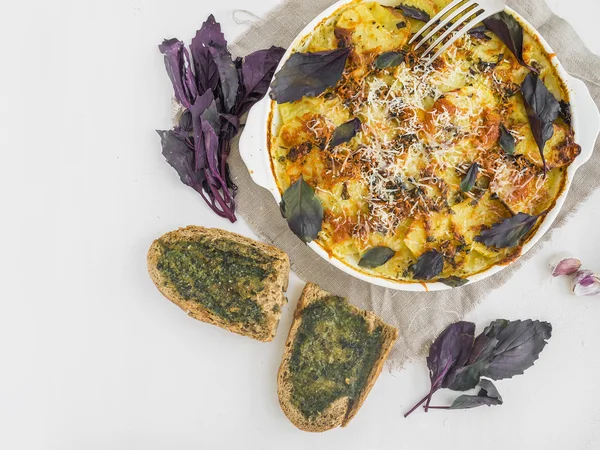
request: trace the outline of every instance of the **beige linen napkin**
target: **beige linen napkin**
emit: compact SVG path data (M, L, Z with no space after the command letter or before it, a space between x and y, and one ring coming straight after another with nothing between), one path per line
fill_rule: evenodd
M529 256L542 245L543 240L515 264L484 281L456 289L431 293L418 293L398 291L375 286L357 279L333 267L301 242L288 228L272 195L266 190L254 184L238 153L236 140L230 160L231 173L239 188L237 200L238 211L257 235L285 251L290 257L293 269L302 279L316 283L326 290L349 298L354 305L374 311L399 329L399 337L389 359L392 368L399 368L408 361L423 356L432 340L450 323L460 319L477 305L491 290L504 284ZM600 57L590 52L569 24L552 13L543 0L509 0L508 4L528 20L547 40L568 72L586 83L598 105L600 102ZM318 14L332 4L334 0L288 0L264 20L254 26L237 40L230 48L234 55L245 55L253 51L273 45L288 46L299 32ZM565 203L553 228L560 227L588 195L600 185L600 146L597 142L593 157L577 173Z

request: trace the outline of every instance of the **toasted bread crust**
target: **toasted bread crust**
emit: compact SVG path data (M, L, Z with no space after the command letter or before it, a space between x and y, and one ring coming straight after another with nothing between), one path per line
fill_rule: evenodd
M333 403L315 419L306 418L291 402L291 384L289 380L290 374L289 364L291 359L293 346L295 338L302 321L302 313L305 308L312 303L331 294L323 290L315 284L307 283L298 302L294 315L294 319L287 338L283 357L278 373L278 394L281 408L290 421L301 430L313 432L323 432L339 426L345 427L358 412L376 381L383 367L385 361L398 335L398 330L382 321L377 315L372 312L362 310L352 305L349 306L358 314L362 315L373 330L378 326L383 326L383 340L379 356L370 373L365 386L361 393L352 404L347 396L340 398Z
M190 316L198 320L212 324L233 332L262 341L270 341L274 338L281 313L281 308L287 301L284 293L288 286L290 266L288 256L281 250L273 246L255 241L241 235L220 229L195 226L188 226L165 234L153 242L148 252L147 259L148 272L155 285L164 296L183 310ZM261 324L249 324L231 323L203 307L199 302L183 299L157 268L162 249L159 241L168 242L176 242L184 240L193 240L201 237L216 240L227 240L240 246L252 247L274 258L274 272L264 280L265 288L255 299L265 313L265 321Z

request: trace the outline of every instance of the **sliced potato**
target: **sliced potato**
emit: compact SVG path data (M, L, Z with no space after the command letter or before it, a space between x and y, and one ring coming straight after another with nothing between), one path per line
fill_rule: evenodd
M525 172L523 176L518 178L502 178L502 173L494 180L490 186L491 190L496 193L505 205L515 214L521 212L532 215L539 214L551 207L564 185L564 168L556 168L547 173L545 179L542 173ZM512 169L506 169L507 172Z
M427 246L427 232L425 222L421 220L414 220L410 226L406 234L404 241L406 245L411 251L415 257L419 257L425 250Z
M398 29L396 25L404 19L403 15L399 11L392 8L387 8L382 6L376 2L361 3L350 9L342 13L337 22L336 27L352 31L351 39L355 47L355 51L361 53L367 51L372 51L383 52L402 48L407 43L410 33L408 27L403 29Z
M471 244L473 240L481 231L484 226L491 226L505 218L512 216L507 208L498 200L492 198L488 191L478 202L468 199L460 203L455 205L451 208L454 213L452 216L452 222L456 234L463 237L466 243Z
M570 165L579 154L581 150L579 146L573 142L567 125L563 123L556 123L554 126L554 133L551 139L547 141L544 147L544 156L548 169ZM515 128L515 130L521 137L516 146L515 153L523 155L534 164L543 168L543 164L539 149L528 123Z

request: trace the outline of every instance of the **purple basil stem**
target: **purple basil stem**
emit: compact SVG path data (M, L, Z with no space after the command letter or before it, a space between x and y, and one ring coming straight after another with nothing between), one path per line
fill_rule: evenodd
M204 137L204 145L206 153L206 159L212 176L220 183L219 187L223 189L223 195L228 201L231 197L227 189L226 183L219 171L219 157L218 152L219 148L217 135L211 125L207 121L202 121L202 129Z
M240 116L265 95L277 66L285 51L280 46L254 52L246 57L233 60L227 49L227 42L216 19L211 15L202 25L193 39L188 51L182 42L176 39L164 40L159 49L164 56L166 70L173 86L175 99L186 109L184 120L172 130L160 132L165 158L178 173L182 181L196 190L217 215L236 221L234 197L236 187L230 179L227 162L230 151L230 140L239 132Z
M197 171L206 166L206 156L203 143L202 121L201 117L210 105L214 98L212 90L208 90L204 94L197 98L190 108L190 112L192 116L192 120L194 136L195 162L195 170Z
M431 381L431 390L425 407L426 411L431 399L431 395L441 387L445 377L452 369L461 367L467 362L474 340L475 324L471 322L460 321L447 327L441 335L431 345L427 362L429 368Z
M451 372L464 366L468 360L474 341L475 323L469 322L461 321L450 325L441 333L431 345L427 359L427 364L429 369L431 382L431 388L429 393L409 411L403 416L406 417L419 407L422 403L427 402L425 406L426 411L429 406L432 394L442 387L446 378Z

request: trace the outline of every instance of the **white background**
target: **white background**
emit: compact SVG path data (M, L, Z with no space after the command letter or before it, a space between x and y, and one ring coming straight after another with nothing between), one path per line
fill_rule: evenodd
M163 37L190 38L209 13L214 13L231 41L246 28L232 20L232 11L241 7L263 16L278 0L109 0L99 1L37 0L25 2L3 2L0 26L4 55L0 77L0 140L3 158L0 167L1 224L0 363L0 448L13 450L164 449L409 449L413 450L483 448L596 450L600 448L600 298L576 298L569 294L566 280L549 280L547 262L556 254L567 250L580 257L589 268L600 271L599 239L600 193L593 194L571 221L502 288L490 294L469 318L481 328L495 318L537 318L552 321L555 333L539 361L523 376L497 383L505 401L504 406L467 411L419 411L406 420L401 415L428 391L428 377L424 360L394 374L383 372L366 403L349 427L318 435L301 432L290 424L278 406L275 376L293 310L303 284L293 275L277 338L271 344L260 343L190 319L157 292L146 273L144 256L151 241L162 233L186 224L217 226L252 236L242 219L233 225L212 215L197 194L180 183L174 171L163 161L155 128L169 127L171 88L156 47ZM593 50L600 53L597 0L551 0L552 9L570 21ZM438 393L434 403L447 405L452 393Z

